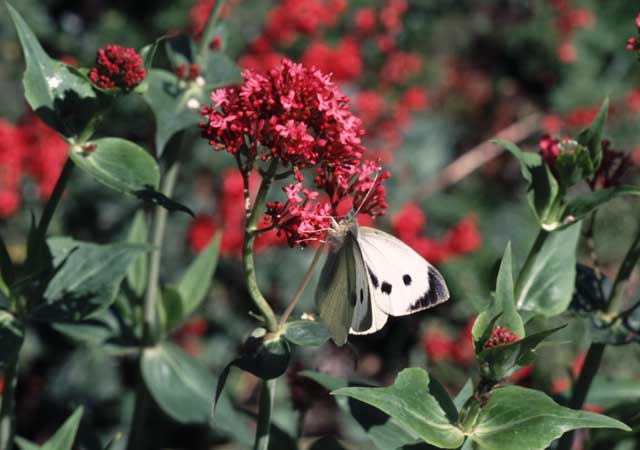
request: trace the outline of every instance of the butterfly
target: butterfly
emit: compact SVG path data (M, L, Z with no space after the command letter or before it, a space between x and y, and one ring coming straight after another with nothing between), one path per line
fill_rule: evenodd
M356 214L352 212L339 222L333 220L327 236L329 251L318 282L315 299L321 320L328 326L331 337L337 345L343 345L347 340L348 334L371 334L383 328L389 316L403 316L435 306L449 299L449 292L443 277L434 267L410 247L397 238L383 231L358 225Z

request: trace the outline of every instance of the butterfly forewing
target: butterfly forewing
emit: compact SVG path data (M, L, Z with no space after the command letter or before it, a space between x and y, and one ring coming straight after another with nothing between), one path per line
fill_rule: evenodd
M341 242L330 246L329 254L321 273L316 294L316 303L322 320L328 327L333 340L338 345L342 345L346 342L349 331L352 326L359 328L368 327L367 321L371 322L371 315L366 311L369 309L358 308L358 314L354 313L357 303L364 304L369 297L368 285L365 278L357 274L357 268L364 263L355 237L349 233L345 233ZM360 303L360 295L365 301Z
M400 240L389 234L369 227L360 227L358 231L358 243L361 250L369 279L369 285L373 303L384 313L394 316L400 316L410 314L436 305L445 301L449 298L449 293L443 277L434 267L407 245Z

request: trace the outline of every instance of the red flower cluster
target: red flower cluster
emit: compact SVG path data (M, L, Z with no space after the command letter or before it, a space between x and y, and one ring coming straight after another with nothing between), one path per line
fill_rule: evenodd
M384 202L384 190L380 184L389 174L375 175L379 170L373 163L362 162L364 148L361 144L362 129L360 120L349 111L349 101L329 78L317 70L307 68L284 59L280 66L264 75L250 70L243 72L244 81L241 86L219 89L212 93L213 106L202 108L201 113L207 119L201 124L202 136L217 150L225 150L246 159L250 164L257 160L276 160L294 176L295 183L284 187L286 202L268 202L268 224L285 233L291 245L299 244L308 239L322 237L312 233L329 227L329 215L336 213L338 205L349 197L356 206L366 200L360 211L372 215L382 214L387 206ZM313 186L326 194L321 198L319 192L303 187L304 177L302 169L315 168Z
M16 126L0 120L0 217L7 217L16 212L20 202L19 186L22 175L27 173L35 182L40 198L45 199L49 197L54 187L62 167L67 157L67 145L55 132L39 120L35 114L29 114Z
M321 27L331 27L335 25L340 16L345 10L347 4L346 0L283 0L269 12L264 34L271 42L282 44L291 44L298 34L311 36L317 33Z
M429 360L434 362L447 361L451 360L464 367L469 366L474 360L475 354L471 332L475 318L471 318L463 330L455 338L442 330L435 328L427 328L421 337L420 344L422 348Z
M112 89L119 88L125 90L129 90L142 82L145 76L145 71L142 58L133 48L127 48L113 44L109 44L102 49L98 50L96 57L96 67L92 68L89 73L89 78L94 84L103 89Z
M382 67L380 72L380 76L383 83L391 85L401 84L420 73L422 66L422 58L418 53L410 52L394 51L389 54Z
M408 202L402 206L400 210L391 217L391 226L393 233L410 246L423 257L432 263L436 264L448 259L471 252L479 248L481 244L481 237L477 229L475 218L471 216L466 217L448 231L442 238L435 240L422 236L426 221L424 214L420 208L413 202Z
M591 27L595 21L593 13L587 9L575 8L571 5L569 0L551 0L550 4L555 16L555 27L560 39L557 49L558 56L561 62L568 63L572 62L576 59L575 49L570 40L578 29Z
M515 334L511 332L508 328L504 327L497 326L493 328L491 337L484 346L485 349L493 348L494 347L511 343L518 341L519 337Z
M193 81L197 79L201 72L199 67L195 64L191 64L183 63L176 68L175 73L178 78L189 81Z
M559 154L559 149L558 144L561 142L557 139L552 138L546 134L540 138L539 143L539 152L542 158L550 167L554 167L555 161Z
M172 339L176 344L182 348L188 353L194 356L199 355L201 348L201 338L206 333L208 326L206 319L199 317L195 317L182 326L173 334Z
M237 170L225 170L222 175L222 186L217 198L216 206L217 214L213 216L205 214L197 215L190 224L187 233L187 241L191 250L197 253L204 249L218 230L222 232L220 244L220 254L227 256L232 256L236 257L240 255L243 243L244 233L243 225L244 219L244 211L242 207L244 200L244 188L242 176ZM283 239L277 237L277 232L273 230L259 235L256 240L254 251L259 252L271 246L283 243ZM250 189L254 195L257 183L257 176L251 177ZM266 225L263 220L262 225Z
M635 51L637 55L640 59L640 37L634 38L632 37L627 40L626 50L631 51ZM640 12L636 17L635 19L635 23L637 30L640 36Z

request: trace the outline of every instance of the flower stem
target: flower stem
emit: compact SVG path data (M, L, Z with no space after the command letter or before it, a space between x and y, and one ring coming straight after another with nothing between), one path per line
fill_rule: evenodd
M261 183L246 224L243 248L243 258L244 276L250 296L265 321L266 328L271 332L277 331L277 321L274 312L262 294L257 284L253 252L254 244L257 233L257 227L259 219L263 213L266 203L266 197L273 180L273 176L277 168L277 160L273 159L270 164L266 174Z
M624 291L629 278L640 257L640 226L636 233L634 240L625 257L616 276L609 299L606 314L607 317L614 318L619 312L624 301Z
M68 157L58 178L54 187L54 189L45 206L37 228L38 237L44 239L47 231L56 209L66 188L68 182L75 166L75 163Z
M8 362L3 374L4 382L4 389L2 393L2 404L0 410L0 450L10 450L13 446L15 427L14 405L15 389L17 382L17 375L18 353Z
M524 264L516 282L515 292L516 306L520 309L523 305L526 299L528 292L531 287L531 273L535 266L538 255L543 245L550 233L543 229L540 229L535 241L527 256Z
M320 257L323 252L324 246L320 246L317 250L311 263L300 284L296 290L289 304L283 313L280 319L278 324L278 328L282 328L291 314L303 292L310 279L314 269L320 259Z
M573 387L571 397L568 406L573 409L581 409L591 386L593 379L598 371L603 355L605 348L605 344L601 343L592 343L585 358L585 361L578 377ZM558 450L571 450L574 437L574 432L572 431L564 434L559 442Z
M164 207L157 205L154 210L154 216L152 226L151 244L154 248L149 258L149 266L146 289L143 304L143 339L138 362L142 357L145 347L155 344L157 333L156 327L158 294L158 282L160 269L162 245L168 212ZM145 435L145 424L150 404L150 397L141 374L138 370L134 412L127 446L127 450L143 450L149 447ZM161 190L164 195L171 196L174 189L180 167L180 163L176 161L170 165L164 177Z
M202 60L207 52L209 44L214 37L213 34L217 25L219 21L219 16L223 6L224 6L225 0L219 0L212 9L208 17L201 34L198 49L198 58Z
M268 450L271 424L271 416L273 410L277 379L261 380L261 390L259 404L259 411L255 441L253 449L256 450Z

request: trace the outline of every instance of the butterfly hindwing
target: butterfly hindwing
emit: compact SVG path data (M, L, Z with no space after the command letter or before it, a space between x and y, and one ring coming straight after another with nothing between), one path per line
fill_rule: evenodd
M430 264L410 247L400 240L389 234L369 227L360 227L358 231L358 243L361 250L369 279L369 283L372 299L372 303L384 313L393 316L400 316L410 314L436 305L445 301L449 298L449 293L442 275Z

